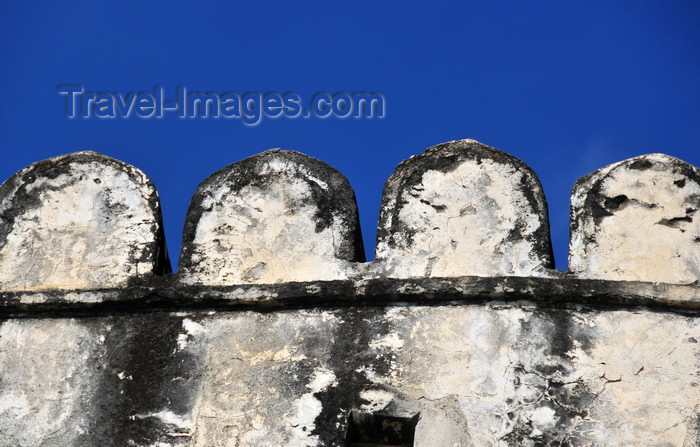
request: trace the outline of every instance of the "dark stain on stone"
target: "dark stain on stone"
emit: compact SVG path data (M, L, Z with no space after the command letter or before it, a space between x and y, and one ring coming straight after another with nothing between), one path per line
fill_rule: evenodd
M348 419L348 429L345 447L364 446L377 446L410 447L414 446L415 429L421 415L416 415L410 418L404 418L371 414L353 411Z
M696 209L700 208L700 195L696 194L691 194L685 198L684 203L695 209Z
M680 229L683 233L685 230L680 227L681 223L686 222L692 222L693 218L690 216L686 216L682 217L679 217L668 219L663 218L655 224L667 226L671 228Z
M686 180L685 178L681 179L680 179L673 182L678 188L682 188L685 186Z
M600 225L603 218L613 216L616 211L623 209L628 205L631 204L651 209L655 209L659 205L652 203L646 203L623 194L612 197L607 196L601 192L602 185L606 179L599 179L591 185L585 198L583 210L571 210L571 228L572 232L578 229L578 218L585 218L585 212L588 212L593 219L596 225ZM586 182L580 181L574 187L575 192L581 185Z
M549 360L545 363L517 364L512 366L516 374L513 380L515 389L535 386L540 397L534 402L515 402L511 399L509 405L520 404L521 411L510 413L509 417L514 425L512 431L503 438L509 445L516 446L526 445L557 446L571 445L571 438L575 437L581 420L589 417L589 408L597 396L580 377L566 380L574 371L571 350L578 345L585 351L590 353L593 347L591 336L591 328L583 328L572 321L570 311L562 309L538 309L526 320L521 320L521 340L528 340L535 350L543 349L543 356ZM548 430L533 435L534 424L526 416L527 411L522 411L545 407L553 412L556 425ZM530 374L538 377L539 381L521 381L522 376Z
M111 329L106 332L105 343L107 354L106 359L96 359L106 367L94 396L91 425L81 437L79 445L121 446L132 445L152 445L161 442L175 446L187 444L190 440L184 428L168 424L153 414L167 411L186 418L193 407L202 373L202 367L190 353L178 350L177 339L182 330L182 317L156 313L150 315L110 318Z
M615 212L623 209L630 204L633 204L651 209L657 208L658 204L640 202L639 200L631 199L625 195L618 195L614 197L608 197L600 192L600 182L596 182L590 190L585 200L585 206L584 208L588 210L596 225L600 224L603 218L614 215ZM578 228L578 222L572 217L571 225L572 230Z
M316 427L312 434L318 435L322 446L345 447L345 438L350 410L359 408L366 403L359 398L359 392L372 389L381 389L381 386L371 382L362 371L357 371L357 365L371 365L373 371L380 377L388 375L390 371L390 358L375 355L368 347L373 339L387 334L390 328L385 316L385 308L356 308L344 310L341 316L342 321L335 330L337 334L328 359L336 376L338 386L327 388L314 396L322 403L322 410L315 422ZM342 408L346 413L340 414Z
M579 231L579 227L582 221L586 219L587 215L591 217L596 225L599 225L603 218L614 215L613 213L604 206L605 202L609 197L605 196L601 191L604 180L600 178L592 182L585 193L584 203L582 209L570 208L570 238ZM596 173L580 178L575 184L572 190L572 196L585 187ZM587 243L595 243L595 234L587 234Z
M619 195L612 198L605 197L604 202L604 208L611 211L614 211L620 208L621 205L628 201L628 197L625 195Z
M644 159L639 159L634 161L627 166L628 169L639 170L646 170L651 169L652 165L651 161Z
M436 212L441 213L439 212L444 212L447 207L445 206L447 205L437 205L431 204L429 201L422 199L421 198L420 202L433 208Z

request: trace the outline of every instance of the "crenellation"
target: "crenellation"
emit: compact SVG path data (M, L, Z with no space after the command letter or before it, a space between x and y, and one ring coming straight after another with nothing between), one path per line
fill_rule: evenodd
M592 278L616 280L638 280L671 283L694 283L700 279L700 221L694 215L700 207L700 169L665 154L648 154L622 161L605 167L578 180L573 189L571 203L571 233L569 263L569 272Z
M413 277L492 276L507 275L526 276L547 275L547 269L554 268L546 203L541 185L535 173L521 161L510 155L472 140L459 140L435 146L401 163L386 183L383 195L375 256L390 277Z
M354 193L346 178L327 164L297 152L274 149L242 160L214 173L197 188L187 213L178 273L169 273L157 193L145 174L127 164L89 151L36 162L0 185L0 445L25 447L84 446L106 447L393 446L694 446L700 444L700 309L698 230L695 215L700 195L698 168L663 154L644 155L605 167L577 181L572 193L570 272L553 269L546 200L536 174L520 160L471 139L440 144L400 164L384 186L375 261L365 262Z
M165 244L159 200L155 188L146 175L135 167L97 153L87 151L65 155L35 163L17 173L0 186L0 290L72 289L118 287L146 277L171 272Z
M339 172L322 162L297 152L273 149L233 164L213 174L199 186L192 200L187 216L179 265L181 273L196 283L213 284L275 283L291 281L330 280L347 278L350 262L364 262L364 253L355 196L347 180Z

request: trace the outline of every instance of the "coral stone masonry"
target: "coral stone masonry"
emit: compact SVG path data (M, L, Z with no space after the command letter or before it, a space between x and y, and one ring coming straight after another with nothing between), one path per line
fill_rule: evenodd
M298 152L273 149L227 166L203 181L190 201L177 274L170 273L157 191L139 169L94 152L80 152L37 162L17 173L0 186L0 446L133 446L137 447L216 446L500 446L700 446L700 234L695 214L700 205L700 176L696 167L663 154L644 155L607 166L577 181L572 192L569 273L553 269L546 200L536 174L519 159L473 140L444 143L401 163L384 186L374 262L365 262L355 196L347 180L332 167Z

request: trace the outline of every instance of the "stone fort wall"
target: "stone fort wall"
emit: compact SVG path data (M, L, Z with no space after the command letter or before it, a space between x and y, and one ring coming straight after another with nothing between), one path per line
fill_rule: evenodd
M331 166L297 152L270 149L211 174L197 189L187 215L177 275L170 273L157 190L141 170L94 152L80 152L36 162L0 185L0 446L681 446L700 446L700 220L693 215L700 207L700 173L696 167L662 154L645 155L608 166L578 180L572 191L569 272L554 270L545 197L536 174L519 159L470 139L441 144L401 163L384 186L374 262L365 262L354 194L347 180Z

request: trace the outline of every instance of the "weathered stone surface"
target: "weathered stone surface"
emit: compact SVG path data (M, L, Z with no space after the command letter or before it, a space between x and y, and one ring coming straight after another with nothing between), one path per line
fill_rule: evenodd
M88 428L94 415L89 411L104 370L98 367L100 358L104 356L105 351L98 334L74 319L19 319L0 322L0 446L30 447L77 446L80 437Z
M365 260L354 193L345 177L327 164L297 152L273 149L233 164L213 174L199 186L192 200L186 221L179 266L180 271L194 282L212 284L273 283L287 281L325 280L346 278L350 262Z
M87 288L101 288L122 285L140 277L169 272L170 268L165 247L158 196L153 185L141 171L124 163L94 152L78 152L35 163L17 173L0 186L0 290L15 290Z
M66 319L12 319L0 324L0 445L27 446L344 446L349 415L352 411L404 418L420 415L413 445L504 446L568 445L577 446L695 446L700 440L700 319L696 316L645 310L541 307L526 303L495 304L440 306L411 305L231 312L204 311Z
M662 154L650 154L630 159L607 166L578 180L573 189L571 201L571 233L569 259L569 270L586 277L617 280L633 280L675 283L692 283L700 279L700 220L694 214L700 207L700 171L695 167L675 158Z
M461 140L438 145L401 163L385 185L378 230L375 259L383 263L387 275L392 277L457 276L469 275L482 276L510 275L527 276L544 274L545 269L553 267L553 262L546 203L540 183L533 171L519 160L505 153L472 140Z
M512 307L464 307L408 307L306 311L189 317L198 324L196 333L189 331L187 348L206 352L203 362L209 366L192 418L194 436L191 445L343 446L349 410L403 417L425 414L416 427L416 446L450 445L435 442L458 442L462 445L665 445L694 445L698 440L697 425L700 402L698 344L700 329L697 320L673 315L622 312L596 313Z
M576 445L619 446L694 445L698 440L697 426L700 395L698 384L699 349L696 341L700 328L697 320L679 316L621 311L607 312L586 312L494 306L429 309L396 309L393 314L387 311L388 331L384 339L401 340L385 354L392 360L390 370L382 377L392 377L395 411L411 412L456 400L470 439L474 445ZM471 322L459 326L459 321Z
M374 445L376 431L397 434L417 447L452 446L683 446L700 446L700 301L696 284L600 280L545 270L551 261L544 201L534 175L511 157L471 141L450 143L403 164L388 183L384 205L397 205L379 228L385 256L375 264L357 264L362 258L354 197L341 174L301 154L273 150L231 166L204 182L194 199L185 234L181 274L149 277L126 285L117 274L114 285L105 289L45 290L46 284L13 288L0 281L0 445L17 447L347 446L351 440ZM7 244L23 232L34 236L36 223L84 225L64 215L60 203L74 204L89 223L113 220L110 211L141 203L138 184L121 163L92 153L62 157L70 160L34 173L29 167L1 187L0 260L8 263ZM694 215L685 205L700 197L696 170L665 156L646 156L603 176L594 188L587 187L581 197L598 222L616 218L624 207L669 211L649 224L688 234ZM48 247L68 251L85 236L49 244L37 237L25 245L30 254ZM114 244L123 241L101 238L88 231L90 243ZM450 251L443 263L445 236L433 227L448 229ZM649 183L660 185L653 201L643 194ZM92 186L121 184L116 200L114 188L99 192ZM35 268L64 272L74 270L43 263ZM474 272L479 261L492 270ZM261 275L242 276L252 268ZM679 197L672 188L689 191ZM672 217L676 208L686 215Z
M156 445L152 440L163 440L163 446L189 445L191 428L187 418L193 407L203 365L197 364L189 352L179 351L189 321L178 315L155 314L97 318L33 319L5 320L0 325L0 445L18 447L93 446L98 447L149 446Z

